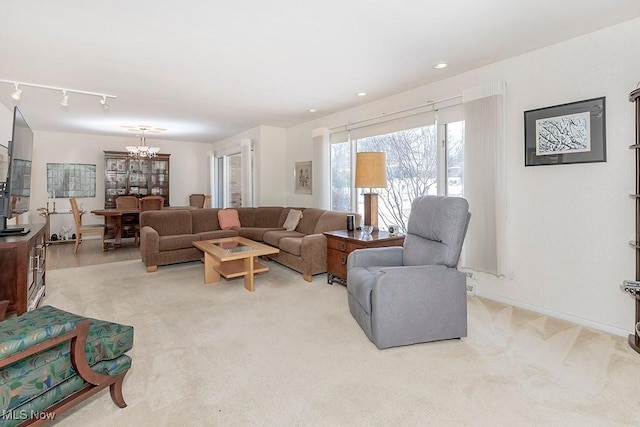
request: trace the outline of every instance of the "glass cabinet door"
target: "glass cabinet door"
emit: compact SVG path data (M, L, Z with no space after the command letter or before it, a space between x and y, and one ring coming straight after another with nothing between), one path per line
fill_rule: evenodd
M118 196L127 194L127 158L105 157L105 207L115 207L115 198Z
M144 196L148 195L148 164L149 160L145 159L129 159L129 186L128 193L129 195Z
M164 197L165 206L169 206L169 164L170 154L160 154L152 159L136 159L129 157L128 153L105 151L105 208L115 208L115 200L118 196L131 195L141 197L149 195L160 195Z
M169 193L169 159L153 159L151 162L151 195L162 195L165 199L165 205L168 205Z

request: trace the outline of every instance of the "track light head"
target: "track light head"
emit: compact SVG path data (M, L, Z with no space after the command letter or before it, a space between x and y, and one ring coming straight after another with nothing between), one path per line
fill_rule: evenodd
M60 105L64 107L68 107L69 103L69 97L66 90L63 90L63 95Z
M107 97L105 96L103 96L101 100L100 98L100 103L105 111L108 110L109 110L110 107L107 102Z
M22 91L23 90L19 89L19 85L16 83L14 84L15 90L11 95L11 96L14 100L18 101L21 99L21 95Z

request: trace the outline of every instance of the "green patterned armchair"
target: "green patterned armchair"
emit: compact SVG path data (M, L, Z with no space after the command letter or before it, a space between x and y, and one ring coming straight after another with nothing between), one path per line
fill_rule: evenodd
M121 408L126 406L122 393L122 385L126 374L131 365L131 358L125 354L133 345L133 327L79 316L47 305L19 316L0 322L0 426L39 424L54 419L56 415L67 410L103 389L109 386L113 402ZM0 302L0 320L2 317L2 307Z

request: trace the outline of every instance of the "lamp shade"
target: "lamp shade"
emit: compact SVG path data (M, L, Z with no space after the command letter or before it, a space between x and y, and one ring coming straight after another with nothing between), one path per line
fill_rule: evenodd
M387 188L386 165L386 152L358 152L356 155L356 169L355 188Z

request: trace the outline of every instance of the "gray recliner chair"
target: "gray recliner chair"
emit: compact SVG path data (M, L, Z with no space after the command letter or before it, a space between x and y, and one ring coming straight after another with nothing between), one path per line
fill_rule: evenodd
M347 262L347 278L348 300L350 311L371 341L380 349L411 344L463 337L467 336L466 274L456 270L470 217L467 200L458 197L422 196L413 201L408 221L407 234L402 247L387 247L354 250L349 256Z

